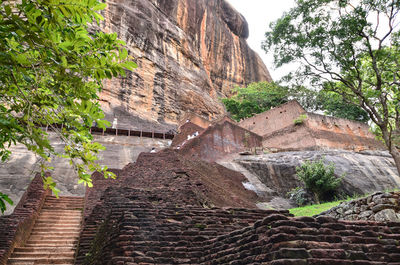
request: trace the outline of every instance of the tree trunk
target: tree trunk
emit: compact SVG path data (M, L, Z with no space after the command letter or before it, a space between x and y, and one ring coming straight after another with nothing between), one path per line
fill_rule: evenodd
M398 173L400 177L400 153L394 145L391 149L390 153L392 156L395 162L398 172Z
M398 172L399 177L400 175L400 153L390 137L389 138L389 133L383 129L387 129L381 127L382 135L385 143L387 147L395 162L396 167Z

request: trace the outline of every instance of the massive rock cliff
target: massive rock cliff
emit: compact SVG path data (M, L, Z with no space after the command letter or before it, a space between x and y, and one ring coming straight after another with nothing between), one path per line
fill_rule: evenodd
M223 0L111 0L103 14L105 18L102 27L105 31L117 33L119 37L127 42L129 52L135 59L138 64L138 68L128 73L127 78L115 79L105 82L101 98L103 107L109 118L116 116L127 126L141 127L141 119L160 124L176 124L185 111L192 111L207 117L217 117L225 112L218 98L229 94L232 87L236 85L244 85L256 81L272 80L269 73L259 56L247 46L246 39L249 34L248 26L244 17Z

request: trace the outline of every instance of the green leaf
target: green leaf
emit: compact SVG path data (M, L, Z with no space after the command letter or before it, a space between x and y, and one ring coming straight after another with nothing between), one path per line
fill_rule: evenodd
M106 8L107 6L107 4L105 3L100 3L94 7L93 8L92 10L95 11L102 10Z

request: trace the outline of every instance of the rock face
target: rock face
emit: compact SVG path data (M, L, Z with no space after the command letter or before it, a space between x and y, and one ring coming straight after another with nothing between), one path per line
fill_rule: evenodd
M387 193L377 192L367 197L355 200L348 202L344 202L337 206L331 209L320 214L320 215L329 216L339 219L346 220L364 220L384 222L400 222L400 192L393 192Z
M267 69L257 54L249 48L246 42L249 33L246 20L224 0L115 0L107 2L108 6L104 13L105 21L102 26L105 31L116 32L120 38L126 41L129 52L136 60L138 68L128 73L127 78L115 79L105 82L101 97L103 108L110 118L115 115L128 121L132 115L161 124L176 124L185 111L191 111L207 117L217 117L224 113L224 109L218 98L229 94L232 87L236 85L245 85L255 81L270 81L271 78Z
M334 173L339 176L345 173L340 190L342 192L349 195L371 193L376 191L391 190L400 187L400 180L393 160L387 152L374 151L357 153L348 151L340 151L309 151L287 152L244 157L234 160L238 163L260 178L260 180L270 188L276 191L281 195L285 195L289 191L294 188L301 185L300 181L296 178L296 167L305 161L310 160L315 161L325 156L326 163L333 162L336 168Z

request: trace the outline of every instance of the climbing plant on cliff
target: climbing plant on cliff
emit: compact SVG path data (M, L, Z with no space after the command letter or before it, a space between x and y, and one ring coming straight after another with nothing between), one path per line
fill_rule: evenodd
M306 78L315 86L340 94L346 101L355 103L368 113L369 118L375 123L383 140L394 159L400 173L400 154L396 146L395 136L399 135L400 125L400 43L399 22L400 1L396 0L353 0L297 0L294 7L271 25L271 29L266 33L265 50L273 50L276 67L288 64L299 63L299 67L295 74L296 79L304 82Z
M103 18L98 11L107 5L97 0L23 0L19 1L0 1L0 159L5 162L10 154L12 145L20 143L42 158L41 171L49 169L45 164L55 155L68 159L78 174L79 182L92 186L89 172L97 170L104 173L105 177L113 176L106 168L96 164L97 153L104 148L98 143L93 142L89 129L94 121L102 129L108 124L99 106L97 93L101 90L102 79L125 75L125 70L132 70L137 66L128 55L124 41L118 40L116 34L107 34L97 30L99 23ZM56 151L52 145L44 128L46 126L55 131L65 144L64 151ZM43 177L45 185L57 192L54 181L49 177ZM54 124L64 124L63 129L58 128Z
M272 108L282 104L288 101L288 89L277 84L273 82L260 82L256 83L252 83L246 87L236 87L233 89L234 95L229 98L223 98L222 101L234 120L239 121L242 119L250 117L256 114L261 113Z

